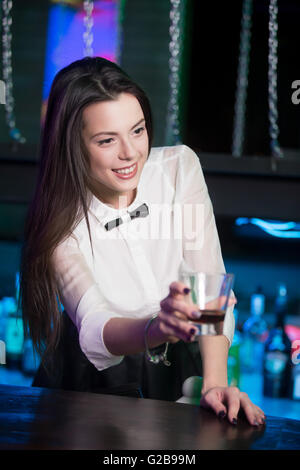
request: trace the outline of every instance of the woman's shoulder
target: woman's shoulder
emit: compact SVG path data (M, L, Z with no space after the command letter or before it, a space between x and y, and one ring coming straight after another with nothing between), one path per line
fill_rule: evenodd
M181 170L181 171L186 172L200 166L200 161L198 156L195 151L188 146L183 144L182 145L170 146L154 147L152 148L147 162L148 168L160 166L166 171L168 169L173 172L172 170L176 171L176 173Z
M191 175L197 174L201 169L198 156L191 148L186 145L177 145L175 146L152 147L151 151L143 171L143 184L146 186L150 185L153 187L154 182L161 186L165 183L175 191L182 186L184 180Z
M180 160L199 161L198 157L194 150L193 150L188 146L184 144L179 145L171 146L152 147L148 159L149 163L166 163L172 160Z

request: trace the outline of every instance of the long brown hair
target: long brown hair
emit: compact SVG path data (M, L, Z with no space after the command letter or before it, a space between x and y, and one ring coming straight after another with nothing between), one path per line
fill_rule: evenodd
M150 104L143 90L129 78L127 74L115 64L103 58L93 58L87 57L71 64L58 72L53 81L48 101L45 119L41 135L39 155L39 171L34 195L29 208L25 225L20 271L20 284L21 304L25 330L32 339L35 349L43 358L50 355L58 344L61 328L61 314L59 294L55 280L55 273L50 259L56 246L72 232L81 219L85 218L91 242L91 236L88 218L89 194L88 188L92 188L88 155L84 147L81 131L83 110L92 103L116 99L120 93L125 92L132 94L138 99L144 114L149 140L149 153L152 141L152 122Z

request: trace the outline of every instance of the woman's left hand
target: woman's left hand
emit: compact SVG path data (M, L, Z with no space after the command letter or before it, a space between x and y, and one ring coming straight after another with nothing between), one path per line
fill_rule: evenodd
M203 408L212 409L220 418L224 418L227 416L229 421L233 424L237 424L238 417L238 413L241 409L245 414L247 419L251 425L258 426L265 423L265 414L259 407L252 403L250 399L246 393L241 391L236 387L229 386L231 387L215 387L211 388L202 394L200 404Z

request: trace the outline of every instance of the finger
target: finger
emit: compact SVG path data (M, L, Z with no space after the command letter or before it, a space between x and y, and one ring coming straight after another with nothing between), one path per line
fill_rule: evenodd
M264 424L266 420L266 418L265 414L260 408L255 405L254 405L256 412L259 423L260 424Z
M185 313L178 311L180 310L175 310L176 306L172 303L173 299L173 298L168 297L170 298L163 299L160 303L160 306L163 312L167 313L170 315L171 314L180 319L187 321L188 319L187 315Z
M160 328L163 333L166 334L178 337L184 341L193 341L195 336L197 332L197 327L196 327L188 322L179 319L175 316L162 311L158 313L158 317L161 321L160 324Z
M183 283L179 281L175 281L171 283L169 287L170 294L172 297L183 298L180 296L184 296L186 295L190 292L190 288Z
M218 417L222 419L226 416L227 412L225 405L221 402L220 398L218 393L212 391L205 394L200 403L201 405L202 406L206 408L210 408L215 412Z
M240 392L238 388L236 387L228 387L225 392L226 396L227 408L227 413L229 421L233 424L237 424L238 414L240 407Z
M266 418L264 411L259 407L252 402L249 396L245 392L241 392L241 396L240 397L241 401L241 405L243 408L244 410L244 403L249 403L250 401L250 405L252 408L252 412L255 416L259 424L263 424L265 422Z
M254 426L258 426L259 424L263 424L264 420L263 421L262 415L258 408L252 403L250 399L246 393L242 392L240 401L241 403L241 407L243 410L250 424Z
M236 305L237 303L237 302L236 298L229 298L228 302L228 306Z
M160 322L159 327L162 333L169 337L168 340L175 337L187 342L193 341L196 333L197 332L196 328L185 322L180 321L176 318L170 318L170 315L165 314L163 315L160 311L159 317L162 321Z
M258 410L265 419L266 419L265 413L264 412L261 408L256 405L255 405Z
M173 328L174 330L183 332L185 335L189 336L196 333L197 331L197 327L189 322L188 321L179 319L177 316L166 313L164 311L160 311L158 315L158 318L162 321L160 322L168 326L168 328Z
M257 407L259 406L253 405L254 406L257 417L259 424L264 424L266 422L266 418L265 414L261 408Z
M241 407L243 410L249 423L255 426L259 425L258 424L254 410L254 409L251 402L248 398L244 397L242 397L241 400Z
M201 313L199 310L198 306L195 304L187 304L186 302L182 300L178 300L172 297L167 297L160 302L160 306L162 310L168 313L172 313L175 311L180 312L181 315L185 315L186 319L195 320L195 319L199 319L201 317Z
M163 324L162 324L160 330L166 335L168 343L169 342L174 342L174 338L178 339L176 340L181 340L185 341L187 336L182 331L178 331L176 328L167 326L169 325Z

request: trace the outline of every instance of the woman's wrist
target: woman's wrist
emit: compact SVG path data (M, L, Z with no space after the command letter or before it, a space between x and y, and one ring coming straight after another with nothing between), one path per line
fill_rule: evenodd
M206 393L209 390L216 387L227 387L228 385L228 384L227 380L221 381L220 380L208 381L204 379L203 380L201 392L202 395Z
M144 334L146 335L147 344L149 349L154 348L163 344L168 341L168 339L166 335L162 332L159 326L160 321L157 313L147 318L146 321L144 330Z
M221 366L217 372L218 373L212 373L212 371L208 371L203 375L202 390L202 394L207 392L209 390L216 387L227 387L228 385L227 371L227 367L225 364L222 368Z
M158 314L153 314L147 322L145 327L144 334L145 351L148 361L154 364L158 364L159 362L163 362L166 366L170 366L172 364L167 360L168 342L166 343L164 351L159 353L159 354L151 352L149 347L148 340L148 332L151 327L151 326L155 321L157 318Z

